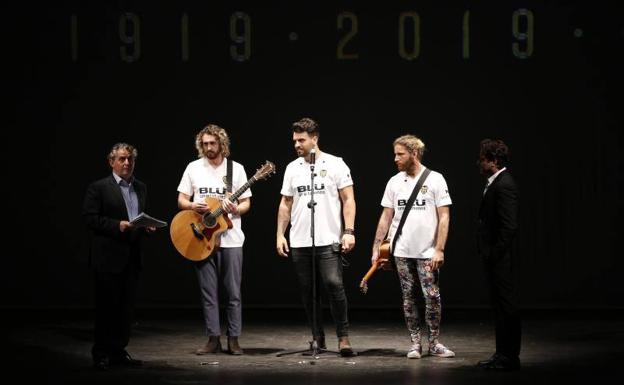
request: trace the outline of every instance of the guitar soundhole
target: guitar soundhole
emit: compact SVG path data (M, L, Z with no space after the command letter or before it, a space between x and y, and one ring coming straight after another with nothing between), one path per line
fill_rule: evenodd
M216 218L209 214L206 214L203 218L203 222L206 227L213 227L216 223Z

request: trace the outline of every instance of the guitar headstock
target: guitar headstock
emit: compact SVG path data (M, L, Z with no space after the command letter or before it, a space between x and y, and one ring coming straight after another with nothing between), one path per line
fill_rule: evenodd
M272 174L274 174L276 169L275 164L267 160L255 173L254 175L254 179L258 180L267 178Z
M367 294L368 288L367 282L366 280L362 280L359 287L362 294Z

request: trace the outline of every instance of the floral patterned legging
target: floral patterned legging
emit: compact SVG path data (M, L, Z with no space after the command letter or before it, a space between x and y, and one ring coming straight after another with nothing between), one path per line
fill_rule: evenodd
M396 267L400 282L403 295L403 309L407 327L413 342L420 342L421 338L421 333L418 310L416 302L417 288L417 284L416 277L418 277L425 301L425 319L429 329L429 343L433 344L437 343L439 334L441 315L441 303L437 275L437 271L432 271L431 263L431 259L422 259L395 257Z

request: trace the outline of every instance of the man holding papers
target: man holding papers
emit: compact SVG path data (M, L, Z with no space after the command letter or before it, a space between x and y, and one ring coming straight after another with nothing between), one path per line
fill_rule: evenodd
M130 224L136 227L150 227L159 228L167 226L167 222L154 218L147 214L143 212L137 216L133 218Z
M141 263L141 240L146 233L155 231L155 226L138 227L130 223L130 219L137 217L146 207L147 194L146 185L133 176L137 150L133 146L126 143L116 143L107 157L112 170L112 174L93 183L88 187L84 201L82 216L90 232L90 242L89 263L95 273L95 322L92 355L94 367L99 370L106 370L112 365L139 366L143 361L133 359L125 349L129 342L136 289Z

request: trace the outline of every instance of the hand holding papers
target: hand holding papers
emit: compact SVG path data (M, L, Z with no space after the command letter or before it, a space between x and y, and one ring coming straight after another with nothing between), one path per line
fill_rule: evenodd
M138 227L154 227L158 228L167 226L167 222L154 218L143 212L130 222L133 226Z

